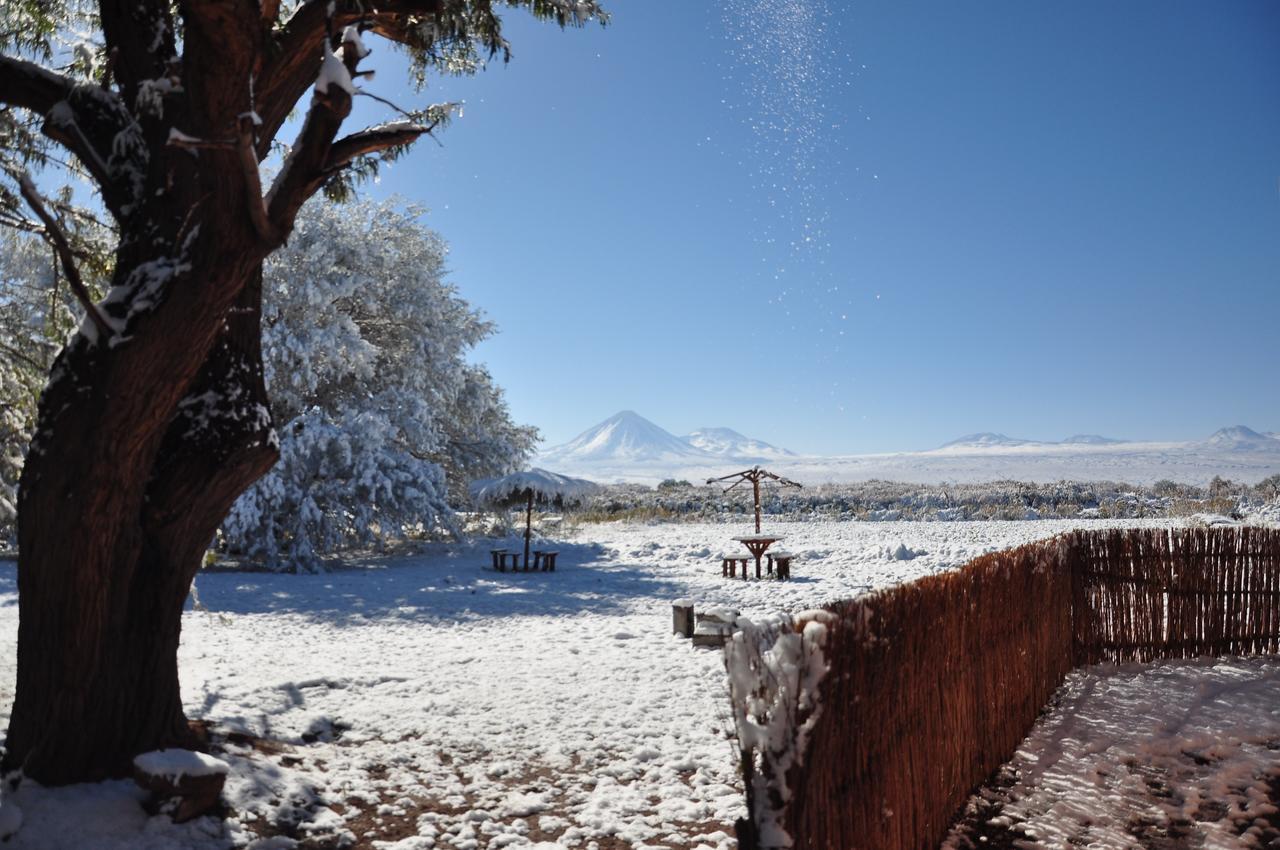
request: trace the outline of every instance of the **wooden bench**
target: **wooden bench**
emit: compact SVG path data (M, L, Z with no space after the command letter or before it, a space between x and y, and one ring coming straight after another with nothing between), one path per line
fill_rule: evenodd
M558 551L548 550L533 550L534 561L533 570L555 571L555 567Z
M772 576L775 572L775 563L776 565L776 578L779 580L788 580L790 577L790 570L791 562L795 557L792 553L786 552L773 552L771 553L766 553L767 563L767 572Z
M512 571L518 570L520 553L511 551L504 549L491 550L492 563L495 570L501 572L505 572L507 567L507 560L509 557Z
M741 562L742 578L748 579L748 564L752 559L751 555L728 554L721 554L722 570L722 576L729 577L736 577L738 563Z

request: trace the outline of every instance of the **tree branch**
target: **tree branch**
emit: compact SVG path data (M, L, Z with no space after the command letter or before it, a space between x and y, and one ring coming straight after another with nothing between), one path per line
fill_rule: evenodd
M92 300L75 264L73 254L66 236L53 218L44 207L41 199L29 177L24 172L19 182L21 194L45 227L44 235L55 249L64 268L70 287L89 317L97 328L101 339L106 340L112 337L113 333L105 318Z
M260 240L266 245L274 246L280 243L283 238L269 218L267 207L263 199L258 160L254 145L252 121L247 118L242 118L238 129L237 148L239 162L245 182L246 200L249 217Z
M442 0L387 0L376 6L338 2L331 20L328 15L328 0L311 0L294 13L277 37L273 58L265 64L258 78L257 89L261 106L258 111L263 121L258 154L265 157L269 143L316 78L319 58L331 25L338 30L362 21L381 37L402 43L410 39L410 20L435 16L441 10Z
M55 104L66 99L76 85L72 80L47 70L33 63L21 59L0 55L0 101L29 110L40 115L45 115Z
M94 87L79 86L72 80L24 60L0 55L0 101L26 109L45 118L41 130L45 136L60 144L74 155L98 184L107 207L118 217L122 205L129 200L109 170L101 150L103 145L110 147L110 142L131 118L116 95ZM76 104L92 104L87 133Z
M351 109L352 96L336 85L330 85L327 92L316 92L310 109L297 139L267 196L267 207L269 220L282 237L290 232L298 211L308 198L315 193L328 177L327 168L334 138Z
M417 140L422 135L431 133L436 124L427 125L399 122L368 128L349 135L333 143L323 171L327 174L346 166L357 157L384 150L409 144Z

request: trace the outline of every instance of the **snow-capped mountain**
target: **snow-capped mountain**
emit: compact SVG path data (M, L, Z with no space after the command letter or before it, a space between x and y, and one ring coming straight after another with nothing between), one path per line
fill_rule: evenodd
M609 477L622 468L637 466L652 468L660 466L731 463L742 464L794 457L794 453L724 427L700 428L682 439L633 411L622 411L587 430L568 442L545 450L536 458L536 463L558 468L572 468Z
M718 457L693 446L633 411L622 411L583 432L568 442L545 451L539 455L537 463L552 465L611 462L642 463L660 461L695 461L716 460Z
M747 437L732 429L724 427L705 427L698 429L683 437L683 441L698 449L722 457L772 459L770 458L792 457L795 453L783 448L776 447L763 441Z
M943 444L939 448L943 449L954 448L983 448L1020 446L1036 444L1036 441L1027 440L1009 437L1003 434L991 432L981 432L963 436Z
M1273 436L1259 433L1243 425L1238 425L1220 429L1204 441L1204 445L1220 450L1239 452L1261 451L1266 452L1280 452L1280 441Z

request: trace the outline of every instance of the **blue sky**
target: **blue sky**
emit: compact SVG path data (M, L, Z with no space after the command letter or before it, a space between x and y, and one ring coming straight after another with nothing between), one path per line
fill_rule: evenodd
M634 409L675 433L721 424L800 452L843 453L925 449L981 429L1046 440L1078 433L1153 439L1194 439L1230 423L1280 431L1280 107L1280 6L1272 2L907 2L614 0L612 25L563 32L514 12L506 18L515 58L470 79L433 80L427 100L466 100L465 113L434 144L422 143L368 191L402 196L432 209L425 221L451 244L452 281L500 327L476 353L505 388L513 414L556 444L621 409ZM369 89L409 103L395 74L382 73Z

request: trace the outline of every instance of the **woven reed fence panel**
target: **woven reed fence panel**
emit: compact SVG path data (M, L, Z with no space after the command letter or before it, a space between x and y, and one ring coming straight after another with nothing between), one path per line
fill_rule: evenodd
M903 850L938 847L953 814L974 788L1010 757L1043 706L1073 665L1070 549L1054 541L984 556L960 569L832 607L841 619L830 635L827 651L833 666L823 683L822 708L805 762L787 778L793 795L787 810L787 828L800 848Z
M1075 635L1077 663L1146 661L1204 656L1267 654L1280 653L1280 530L1256 528L1154 529L1076 533L1068 538L1078 560L1075 582Z
M830 607L839 617L826 649L832 666L822 686L822 708L804 762L790 772L786 825L797 847L830 850L934 850L945 835L951 819L975 788L1008 760L1068 671L1081 664L1280 652L1280 531L1254 528L1088 531L981 557L961 569Z

